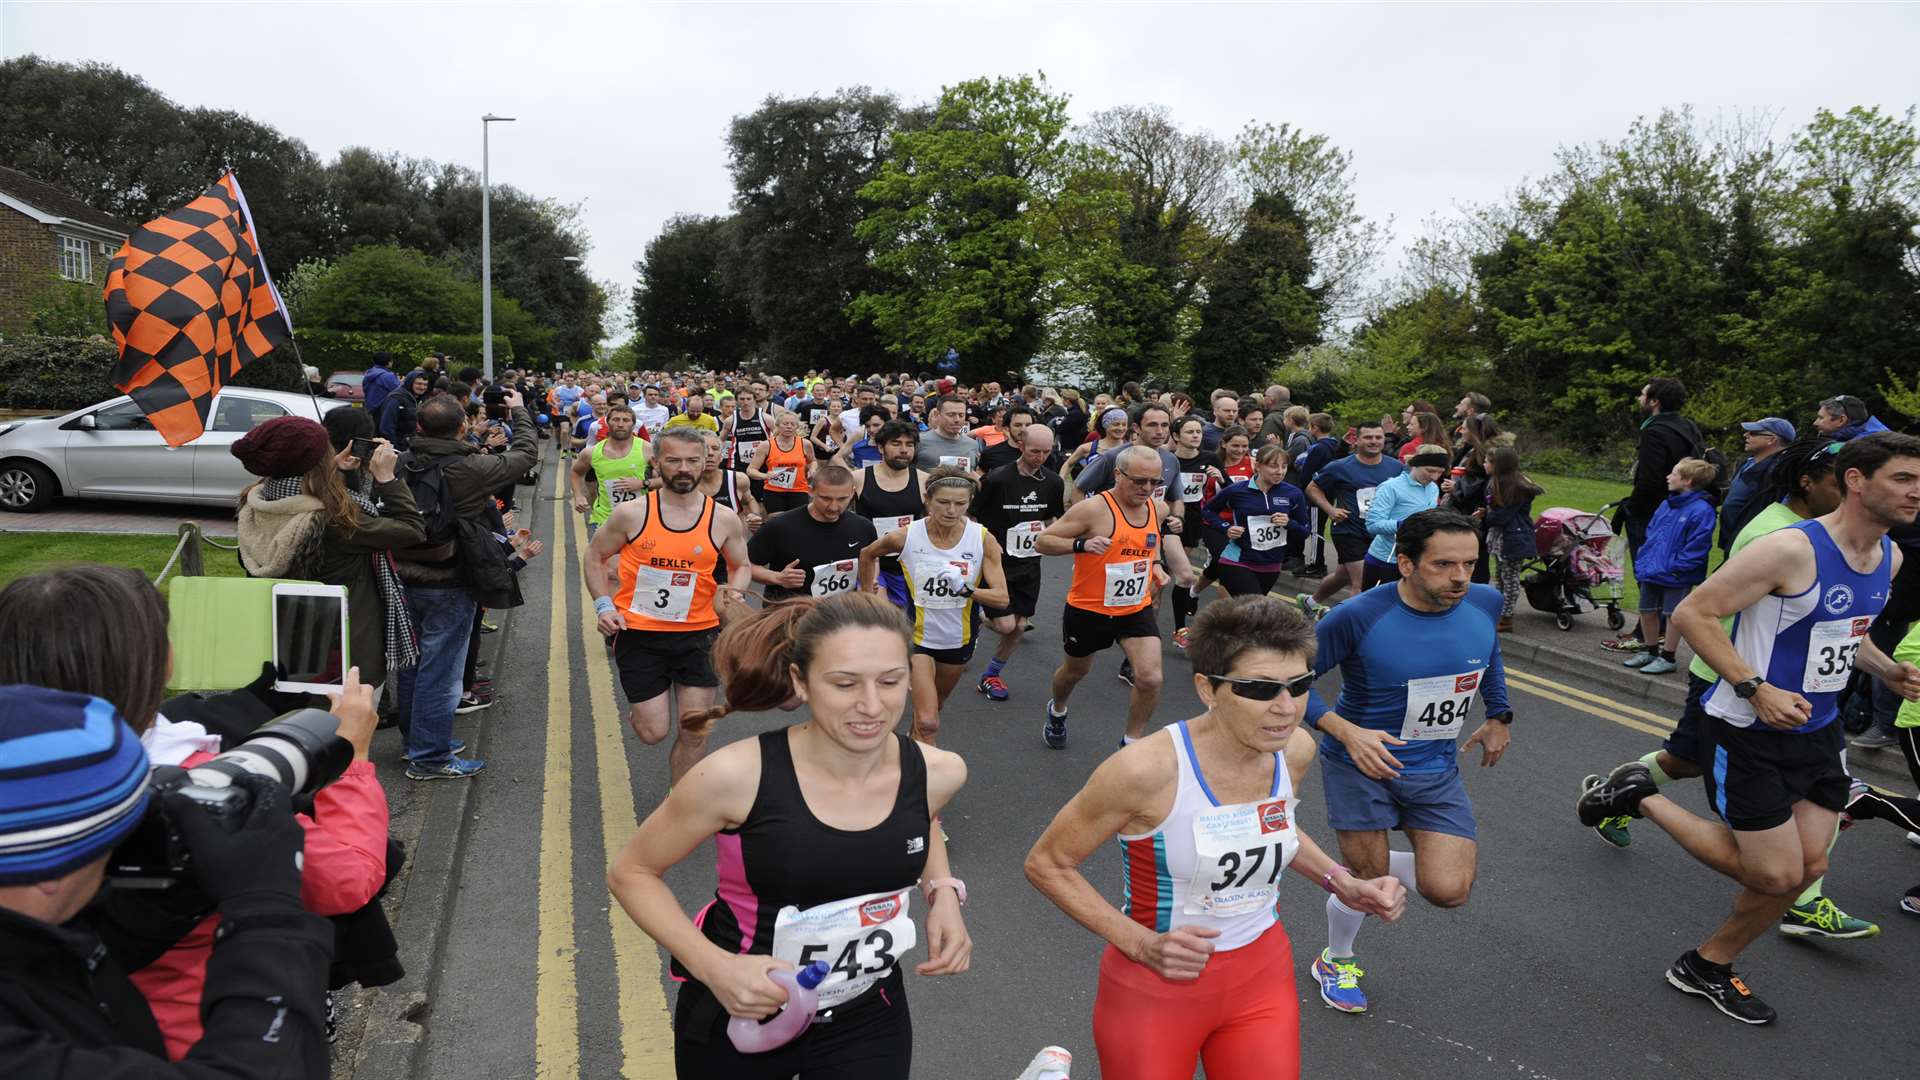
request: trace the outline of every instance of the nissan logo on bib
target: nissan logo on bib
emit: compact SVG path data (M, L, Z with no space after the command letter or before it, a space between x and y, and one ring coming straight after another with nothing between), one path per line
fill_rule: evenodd
M860 907L860 925L864 927L886 923L895 917L900 910L901 902L899 896L890 896L870 901Z
M1473 673L1456 676L1455 681L1455 693L1465 693L1477 689L1480 673Z
M1258 813L1262 834L1283 830L1288 827L1286 809L1284 799L1260 805Z

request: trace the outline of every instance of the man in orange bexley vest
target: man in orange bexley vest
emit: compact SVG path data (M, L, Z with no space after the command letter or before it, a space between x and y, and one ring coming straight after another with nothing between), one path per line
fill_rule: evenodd
M1093 655L1119 642L1134 671L1123 744L1144 735L1162 685L1161 643L1152 602L1154 592L1169 579L1159 560L1164 557L1178 583L1189 588L1197 578L1180 543L1161 544L1160 523L1170 517L1167 505L1151 496L1155 486L1164 483L1159 451L1139 444L1120 451L1113 463L1114 488L1079 502L1035 539L1041 555L1074 555L1074 570L1061 625L1066 656L1053 675L1053 699L1048 702L1043 738L1050 749L1066 746L1066 700L1091 667Z
M673 688L681 722L669 756L671 779L676 783L705 753L708 723L687 718L710 708L719 682L710 661L719 628L714 567L725 557L730 583L751 580L744 526L733 510L717 504L698 489L707 453L699 428L675 427L657 434L655 468L663 487L615 508L590 545L582 566L601 632L615 636L614 659L630 709L627 720L644 743L654 745L666 738L672 717L666 691ZM606 562L619 557L619 588L610 596ZM738 589L725 590L737 601Z

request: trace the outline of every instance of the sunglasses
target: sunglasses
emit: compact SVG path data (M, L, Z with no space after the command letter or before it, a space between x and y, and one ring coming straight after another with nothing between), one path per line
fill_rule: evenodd
M1312 671L1290 680L1282 681L1243 678L1220 675L1207 676L1217 687L1222 683L1232 684L1234 695L1245 700L1261 702L1271 701L1284 691L1294 698L1301 698L1309 693L1317 677Z

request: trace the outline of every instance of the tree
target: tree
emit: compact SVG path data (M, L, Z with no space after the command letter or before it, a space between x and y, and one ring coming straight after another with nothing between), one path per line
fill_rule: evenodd
M678 215L668 221L660 233L647 246L644 259L635 266L640 276L633 293L635 327L652 361L663 364L694 360L718 370L734 370L753 355L757 334L746 299L729 289L723 264L736 242L732 218Z
M1317 276L1312 283L1323 293L1328 310L1336 319L1358 314L1363 303L1368 277L1388 242L1388 228L1359 214L1351 152L1337 148L1326 135L1306 133L1287 124L1255 123L1243 129L1232 147L1246 199L1253 199L1262 194L1284 194L1304 223L1307 241L1315 255Z
M745 297L772 362L794 370L856 366L879 356L883 347L871 324L850 319L846 309L855 296L886 289L884 278L872 265L868 245L855 232L865 210L858 191L878 176L902 111L893 96L854 86L828 97L768 98L756 112L733 118L727 138L739 250L728 266L736 279L734 289Z
M855 317L869 320L888 350L910 363L927 366L951 348L960 352L963 377L974 381L1022 370L1043 341L1062 254L1060 244L1040 244L1038 224L1060 192L1067 120L1067 98L1050 93L1043 76L976 79L945 88L925 129L899 132L879 176L859 191L869 210L855 233L872 247L874 267L894 280L890 289L862 292L850 306Z
M1323 287L1313 285L1314 261L1306 223L1287 195L1271 193L1256 196L1248 207L1240 233L1220 259L1200 313L1200 324L1192 339L1192 392L1200 396L1215 387L1245 384L1252 372L1268 372L1300 347L1319 342L1327 304Z
M316 329L359 330L410 333L477 333L481 325L480 288L454 265L394 245L371 245L356 249L306 286L299 306L304 323ZM517 359L524 361L523 339L536 351L551 348L551 331L532 318L516 301L494 290L494 331L514 342Z

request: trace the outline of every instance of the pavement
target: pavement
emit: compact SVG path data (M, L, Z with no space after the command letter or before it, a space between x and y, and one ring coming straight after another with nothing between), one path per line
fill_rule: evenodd
M1280 895L1301 1003L1305 1073L1466 1079L1920 1077L1920 1034L1899 1006L1920 963L1920 922L1897 911L1898 896L1920 878L1920 852L1887 826L1864 822L1840 839L1827 890L1845 909L1883 925L1880 938L1816 944L1769 934L1750 950L1740 970L1783 1015L1771 1028L1747 1029L1665 986L1662 970L1723 918L1733 889L1650 825L1636 824L1632 848L1607 847L1572 817L1580 778L1652 749L1676 712L1653 680L1583 656L1605 624L1560 635L1544 615L1544 632L1522 623L1505 648L1517 715L1512 749L1498 768L1465 767L1481 830L1479 880L1469 905L1446 912L1415 902L1399 926L1366 926L1358 947L1374 1009L1357 1017L1321 1008L1307 966L1324 941L1323 895L1292 875ZM666 747L643 747L632 734L578 580L584 530L562 504L552 462L539 488L517 489L548 552L521 574L526 602L487 640L500 697L493 709L459 718L458 731L491 766L475 781L412 784L393 775L398 749L386 731L374 749L413 859L388 900L410 973L396 986L353 994L334 1075L369 1080L409 1077L672 1077L672 989L661 953L609 899L604 874L610 857L667 790ZM945 815L956 872L969 881L973 968L960 976L906 979L915 1007L915 1076L1006 1080L1049 1042L1073 1050L1075 1080L1101 1075L1090 1032L1101 944L1027 885L1020 862L1032 840L1118 741L1127 688L1115 679L1118 655L1102 656L1074 696L1069 747L1048 752L1038 736L1047 680L1060 653L1056 616L1065 588L1065 560L1050 560L1037 625L1005 673L1013 700L989 703L963 682L945 711L941 743L969 761L971 780ZM688 913L712 898L713 853L706 841L666 877ZM1184 657L1169 644L1162 722L1198 713ZM734 714L717 726L715 745L791 723L792 714ZM1853 754L1863 777L1904 792L1912 782L1887 754ZM1305 832L1330 843L1316 773L1308 773L1299 820ZM1110 900L1119 895L1118 845L1108 845L1083 870ZM1705 812L1697 784L1669 788L1685 806Z
M64 498L54 501L49 509L34 513L0 512L0 532L66 532L175 535L181 522L197 523L204 534L219 537L233 537L237 530L234 510L207 506L98 499Z

